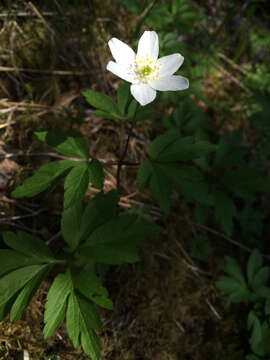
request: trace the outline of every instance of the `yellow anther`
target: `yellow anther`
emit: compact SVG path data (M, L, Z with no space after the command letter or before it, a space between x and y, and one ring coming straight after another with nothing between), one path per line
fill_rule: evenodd
M152 64L153 62L153 60L152 60L148 63Z

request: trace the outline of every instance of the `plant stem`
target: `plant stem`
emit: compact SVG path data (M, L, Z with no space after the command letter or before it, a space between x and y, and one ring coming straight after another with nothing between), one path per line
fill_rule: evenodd
M120 177L122 165L124 164L124 160L126 156L129 144L130 138L132 133L133 125L134 120L135 122L137 111L138 111L139 103L137 103L135 111L133 117L131 121L132 123L130 128L128 132L128 135L124 150L121 156L120 157L117 170L117 177L116 175L117 183L117 187L119 190L120 186Z

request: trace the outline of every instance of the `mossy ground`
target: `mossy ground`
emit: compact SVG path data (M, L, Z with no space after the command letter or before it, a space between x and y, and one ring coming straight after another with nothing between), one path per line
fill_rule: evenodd
M60 185L47 199L41 196L26 200L14 200L10 195L11 190L49 158L29 156L26 154L48 150L38 142L32 132L41 128L79 129L90 142L92 155L104 159L116 159L119 151L119 124L95 117L81 94L82 89L92 88L114 96L118 80L105 71L107 60L111 57L106 43L112 35L127 41L140 18L131 14L116 1L88 1L82 6L80 2L54 1L35 2L34 9L17 0L0 8L1 22L0 41L1 47L0 66L5 68L0 71L0 133L6 152L19 151L25 155L14 158L16 166L6 187L1 189L0 212L2 219L1 230L14 230L21 229L35 233L45 239L54 238L58 232L62 205L62 189ZM102 359L119 360L171 360L244 359L243 339L235 315L227 298L217 291L214 284L221 267L218 258L210 257L207 263L194 262L187 253L193 232L197 230L190 221L190 210L180 203L175 204L174 213L167 222L167 230L157 239L153 239L142 251L142 261L138 264L114 268L106 281L116 308L113 312L103 311ZM80 349L74 350L63 325L53 338L45 342L42 335L44 305L50 279L40 289L21 319L12 324L7 319L0 324L0 359L19 359L23 349L27 349L32 359L47 359L58 355L61 360L83 359L87 358ZM212 116L212 121L223 131L224 119L230 117L225 129L247 126L243 104L234 102L236 94L244 94L246 90L241 84L242 75L228 66L227 71L234 74L227 78L219 67L209 73L204 81L205 91L214 104L224 104L224 110ZM152 206L151 196L136 193L134 169L124 169L122 185L128 195L121 198L121 206L128 207L145 202ZM147 146L147 142L136 136L131 140L129 156L132 159L144 158ZM116 168L106 168L105 191L116 187ZM155 124L148 122L138 125L137 132L143 134L147 141ZM227 245L205 233L221 255ZM207 113L209 109L205 103L199 102ZM0 161L0 171L6 171L6 167ZM89 189L86 198L91 196L93 190ZM23 218L27 214L31 216Z

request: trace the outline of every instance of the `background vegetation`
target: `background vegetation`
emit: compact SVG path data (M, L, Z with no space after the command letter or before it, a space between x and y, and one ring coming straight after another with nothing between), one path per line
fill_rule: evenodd
M114 161L119 154L120 121L104 119L96 114L82 95L82 90L91 89L103 92L116 99L116 89L121 81L105 70L111 56L107 43L114 36L135 47L143 30L152 29L158 32L161 56L179 51L185 58L180 74L190 79L190 90L183 92L158 94L153 111L147 107L142 121L136 123L128 153L128 161L146 160L149 143L166 130L178 130L184 135L190 135L217 145L217 150L206 158L194 161L194 171L181 185L173 180L171 202L156 196L154 201L149 190L137 192L137 169L123 166L121 185L125 189L119 202L122 209L135 208L140 212L144 206L165 229L158 239L153 239L141 251L142 262L113 268L105 280L115 311L102 310L102 359L118 360L153 359L266 359L270 357L269 340L269 226L270 80L270 14L268 1L114 0L62 0L27 2L18 0L1 2L0 14L0 231L22 230L40 237L54 250L62 248L64 243L59 231L63 204L63 186L58 185L52 190L29 199L15 199L10 193L42 165L52 158L51 149L39 141L34 132L41 129L79 130L91 144L91 155L102 161ZM49 276L21 318L12 324L7 317L0 324L0 359L19 359L25 349L33 359L87 359L81 349L74 350L63 325L49 341L43 341L42 328L45 299L52 280ZM117 184L116 168L107 166L105 170L105 192L115 189ZM89 201L98 190L89 186L84 200ZM164 220L161 209L167 211L170 206L172 211ZM6 247L0 240L0 248Z

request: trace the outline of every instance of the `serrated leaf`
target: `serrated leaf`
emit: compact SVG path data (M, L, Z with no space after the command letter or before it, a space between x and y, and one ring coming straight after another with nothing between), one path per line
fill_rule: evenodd
M85 208L82 219L79 236L80 239L83 240L88 236L96 229L107 222L116 215L117 210L117 206L120 199L119 194L115 189L105 194L101 193L97 194Z
M89 158L89 145L84 137L77 133L76 132L62 133L56 130L50 130L48 131L36 131L35 133L39 140L47 143L47 145L53 148L57 151L67 156L72 157L77 157L87 159Z
M266 266L261 268L260 268L257 272L252 278L252 287L255 289L257 289L266 284L269 279L270 273L270 268Z
M114 101L108 96L100 92L95 91L90 89L88 90L83 91L83 94L87 101L90 105L106 112L117 115L118 113L118 108Z
M102 189L104 185L104 172L102 164L96 159L93 158L91 162L89 163L88 167L89 175L89 179L92 185L98 189Z
M230 236L232 234L233 228L233 219L237 214L237 210L235 205L232 199L224 192L219 190L215 190L214 192L213 190L213 195L215 203L215 216L217 221L221 226L222 230L228 235Z
M138 246L145 242L148 237L157 235L161 229L158 226L138 216L131 214L124 214L115 218L96 229L88 238L80 249L80 256L88 256L101 263L116 264L127 262L133 262L138 260L137 247Z
M89 184L89 167L88 163L83 163L79 165L71 169L71 170L67 176L64 185L65 192L64 195L64 208L66 209L76 202L81 200L83 196L84 196Z
M24 267L16 270L6 275L0 279L0 308L4 304L13 296L37 274L38 274L40 270L48 265L32 265L30 266Z
M1 249L0 252L0 265L1 263L0 270L0 276L1 278L4 274L21 267L24 267L30 265L35 265L40 263L40 262L37 258L33 259L26 256L13 250L5 249Z
M232 152L237 152L235 148L241 143L242 139L242 130L237 130L232 133L228 134L228 133L224 134L221 138L215 155L214 163L214 167L218 168L223 167L223 166L228 164L228 155Z
M27 256L37 258L40 262L48 260L53 260L54 258L53 254L44 242L37 237L29 234L22 231L18 231L17 233L13 232L7 232L3 233L3 239L6 245L15 250Z
M117 115L113 114L100 110L96 110L92 112L92 114L102 118L107 119L116 120L123 119L125 118L121 115Z
M150 184L150 189L152 194L154 198L158 203L161 209L165 214L165 215L169 215L171 204L172 187L172 183L163 171L159 167L153 166L152 177L151 175Z
M224 271L232 277L239 281L239 283L240 283L246 286L246 282L244 277L242 269L238 262L233 258L228 256L225 256L225 260Z
M43 331L45 340L54 334L64 319L67 305L67 299L71 292L73 287L71 279L68 272L66 273L57 275L48 293L45 307L45 311L44 318L45 326Z
M258 270L260 269L263 263L262 255L258 249L254 249L249 257L247 267L247 271L248 281L250 285L252 284L253 280L253 278Z
M80 320L80 313L78 310L78 306L77 299L74 292L72 291L69 297L68 301L66 317L66 325L67 331L71 340L72 340L73 345L76 349L80 344L80 325L81 327Z
M83 295L97 304L107 309L113 310L113 305L110 299L108 299L108 292L106 288L102 285L101 281L95 274L92 269L84 269L74 278L74 282L75 286Z
M101 330L101 324L99 316L96 310L92 304L79 296L76 296L73 291L69 298L67 314L67 330L70 337L75 347L78 347L81 341L83 349L87 355L91 356L91 359L95 360L99 360L100 356L100 341L98 337L93 329Z
M250 343L254 345L256 345L260 343L262 339L262 333L261 324L257 316L254 312L255 311L250 311L249 315L248 316L248 327L250 331L252 328L252 331L250 339Z
M83 321L81 328L82 328L81 337L81 341L82 347L85 353L92 357L90 358L94 360L99 360L100 358L100 349L101 345L100 344L100 340L96 333L92 330L88 330L88 329L85 323Z
M243 167L233 170L228 171L224 174L222 178L222 182L235 196L249 200L254 200L255 195L262 192L269 193L270 189L269 181L259 168L251 167Z
M270 299L268 299L265 301L265 305L264 310L266 315L270 315Z
M23 184L19 186L12 192L12 196L20 198L21 197L31 197L38 194L46 189L57 179L59 179L65 175L70 169L76 165L76 162L68 160L57 161L51 162L39 168L33 176L26 179Z
M156 138L150 145L149 150L149 154L152 159L161 162L167 162L184 161L191 160L203 157L216 150L216 146L206 141L202 140L196 141L194 137L181 137L179 133L174 130L171 130Z
M138 170L137 177L136 179L138 183L139 190L142 191L149 185L150 179L152 175L152 171L153 171L151 162L148 160L146 160L142 162Z
M256 288L256 293L259 297L263 298L268 299L270 298L270 288L265 286L260 286L262 287Z
M219 280L215 283L217 288L225 293L229 294L234 292L238 290L239 288L239 281L236 279L229 277L222 276Z
M77 202L68 208L64 210L62 214L61 225L61 229L64 239L67 243L68 244L71 251L75 250L79 243L80 239L80 230L82 218L84 210L83 202L81 201L77 201Z
M195 201L203 203L201 204L213 205L213 201L212 197L209 193L208 186L204 179L202 174L196 169L190 166L182 165L178 163L166 163L160 164L158 163L153 165L155 168L159 168L180 190L187 201Z
M30 302L32 298L38 289L41 283L47 275L50 269L50 268L49 264L48 266L42 269L26 284L17 297L11 308L10 315L10 321L14 322L20 318L23 312Z
M120 113L123 115L127 114L126 113L128 103L130 99L130 84L126 82L123 83L122 83L118 86L117 95L117 100L119 112Z

